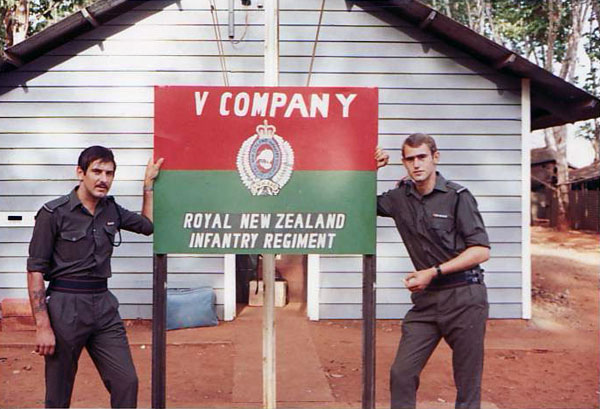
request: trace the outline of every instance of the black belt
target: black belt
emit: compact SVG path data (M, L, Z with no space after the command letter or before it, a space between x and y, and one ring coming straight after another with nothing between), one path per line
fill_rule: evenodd
M47 290L70 293L101 293L108 290L106 278L93 278L80 277L76 278L59 278L51 280Z
M473 284L483 284L483 269L479 268L472 269L454 273L442 275L441 277L435 277L425 289L435 291L450 288Z

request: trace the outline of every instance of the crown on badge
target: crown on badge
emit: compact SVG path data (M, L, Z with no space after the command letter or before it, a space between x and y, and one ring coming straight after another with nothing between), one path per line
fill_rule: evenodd
M294 153L289 143L275 133L277 127L268 124L267 119L256 127L256 133L244 141L238 152L236 163L242 183L248 188L253 196L271 196L278 195L283 186L288 182L293 172L294 160Z
M266 121L265 119L263 124L256 127L256 132L260 139L261 138L272 138L275 134L275 130L276 130L275 126L271 125L269 125L267 119Z

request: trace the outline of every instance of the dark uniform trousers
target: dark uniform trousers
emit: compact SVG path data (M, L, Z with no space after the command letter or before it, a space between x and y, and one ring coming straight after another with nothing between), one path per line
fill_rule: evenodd
M419 385L420 373L442 337L452 349L453 373L457 390L456 409L479 409L481 398L480 394L484 351L484 337L489 309L485 284L472 284L434 291L429 290L411 294L414 305L404 318L402 325L402 336L396 357L390 370L391 409L414 409L416 405L416 395Z
M111 408L132 408L137 406L138 380L130 351L125 329L118 312L118 302L115 296L109 291L87 294L74 294L49 290L47 299L48 311L56 339L56 347L54 355L46 356L46 408L69 408L79 358L83 347L85 347L97 368L103 381L111 396Z

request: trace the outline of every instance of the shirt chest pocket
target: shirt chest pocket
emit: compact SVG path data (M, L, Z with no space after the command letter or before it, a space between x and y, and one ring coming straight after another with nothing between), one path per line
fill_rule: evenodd
M60 257L65 261L75 261L84 258L89 250L88 241L86 238L87 234L86 231L80 230L73 230L69 231L64 231L60 233L60 239L57 244L57 251Z
M117 237L118 230L116 226L112 225L107 225L103 227L103 228L106 234L111 245L112 246L117 246L121 243L119 243L115 241Z
M435 217L435 215L431 221L431 227L435 235L439 238L441 242L446 248L450 250L454 250L455 246L455 231L454 220L450 218Z

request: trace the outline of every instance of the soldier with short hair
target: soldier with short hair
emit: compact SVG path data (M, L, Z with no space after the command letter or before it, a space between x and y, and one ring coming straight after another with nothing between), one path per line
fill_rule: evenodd
M110 261L113 249L121 244L121 229L149 235L153 233L152 212L153 183L159 172L163 158L154 163L150 159L145 172L143 191L143 202L141 215L120 207L108 193L115 175L116 165L112 150L99 146L92 146L81 152L76 170L79 184L68 194L45 204L37 214L27 262L27 277L29 296L36 323L36 352L45 357L46 398L45 404L47 408L69 407L81 349L86 348L111 396L112 408L137 407L138 380L132 359L124 326L119 314L117 298L107 289L107 280L111 275ZM43 280L50 282L47 291Z
M452 349L454 379L457 390L456 409L476 409L480 408L484 349L484 338L489 308L481 264L489 258L490 243L475 199L465 187L445 179L436 169L440 156L434 139L429 135L418 133L408 136L402 147L402 160L408 174L395 188L377 197L377 214L381 216L393 218L415 268L403 281L410 291L413 306L402 321L402 335L396 357L390 369L391 409L414 409L421 371L442 337ZM378 149L376 156L379 168L387 163L387 155Z

